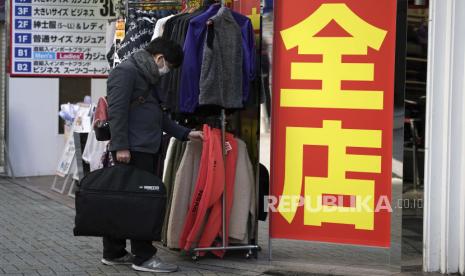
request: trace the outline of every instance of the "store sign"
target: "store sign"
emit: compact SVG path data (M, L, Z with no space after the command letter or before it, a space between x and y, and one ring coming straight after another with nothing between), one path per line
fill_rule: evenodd
M392 0L297 0L291 1L277 0L275 4L275 19L273 73L274 89L272 139L272 195L269 201L272 213L271 228L271 238L279 238L386 247L390 247L392 148L396 23L396 1Z
M114 7L111 0L12 0L11 15L12 20L11 29L11 76L87 76L91 77L106 76L110 70L106 58L105 38L108 19L115 17Z
M249 17L252 23L255 33L259 35L260 33L261 24L260 19L260 8L261 4L260 0L237 0L233 1L232 6L233 10L238 12Z

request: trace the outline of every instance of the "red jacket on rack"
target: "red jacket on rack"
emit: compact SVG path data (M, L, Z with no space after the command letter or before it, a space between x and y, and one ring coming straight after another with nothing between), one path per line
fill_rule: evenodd
M230 146L226 159L226 175L222 152L221 137L221 131L218 129L210 129L210 126L204 125L204 135L203 148L199 172L192 200L183 229L179 244L180 248L188 251L197 246L203 247L207 247L212 245L216 237L222 236L222 197L224 190L224 182L226 176L227 194L227 203L226 230L229 225L229 216L233 200L234 181L237 158L237 143L231 134L226 134L226 140ZM224 252L217 252L216 255L223 256Z

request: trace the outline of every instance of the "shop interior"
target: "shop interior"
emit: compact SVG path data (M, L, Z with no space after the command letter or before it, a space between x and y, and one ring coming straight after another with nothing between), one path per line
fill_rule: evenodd
M421 270L423 249L423 202L424 180L424 163L426 99L427 69L429 0L409 0L407 16L407 33L405 99L404 142L403 177L403 203L402 256L403 267L407 270Z

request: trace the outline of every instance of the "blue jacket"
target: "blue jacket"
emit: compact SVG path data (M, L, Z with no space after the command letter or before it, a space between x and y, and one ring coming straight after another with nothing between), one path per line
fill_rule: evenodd
M216 15L220 8L220 5L212 5L208 10L190 21L184 45L184 59L182 67L181 80L179 92L179 111L185 113L193 113L197 107L199 102L199 86L207 26L206 25L207 21L212 17ZM254 31L250 19L233 11L233 16L241 29L242 37L243 59L243 97L242 101L246 102L248 98L250 89L250 82L255 78L256 62Z

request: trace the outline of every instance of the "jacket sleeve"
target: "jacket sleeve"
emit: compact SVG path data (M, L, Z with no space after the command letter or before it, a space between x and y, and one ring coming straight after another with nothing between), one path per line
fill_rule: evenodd
M111 150L113 151L130 149L128 134L128 126L130 103L136 75L128 68L121 65L113 69L109 76L107 83L108 108L111 137Z
M162 121L162 130L170 135L182 141L186 141L188 140L188 136L191 131L190 129L182 126L178 124L172 120L165 114L163 114Z

